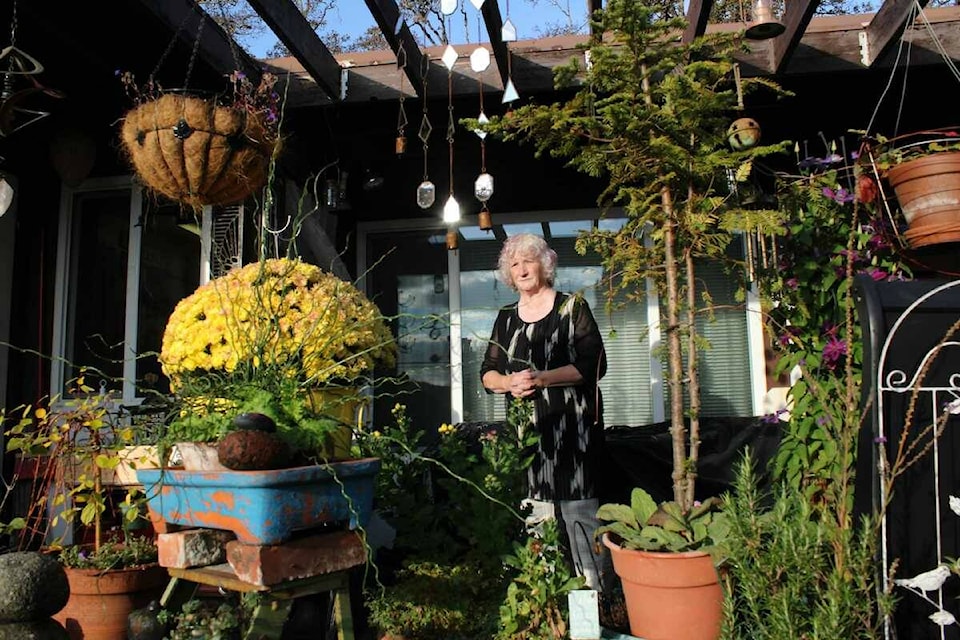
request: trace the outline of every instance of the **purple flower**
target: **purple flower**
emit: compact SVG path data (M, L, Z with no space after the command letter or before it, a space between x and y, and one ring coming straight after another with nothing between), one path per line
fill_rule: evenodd
M877 268L873 268L866 271L874 281L883 281L887 279L889 274L885 271L881 269Z
M786 280L784 284L789 288L793 290L797 289L799 285L799 279L795 278L790 278Z
M824 363L831 369L833 369L842 356L846 355L847 351L847 347L845 342L832 335L825 345L822 352Z
M835 191L828 187L823 187L823 194L827 197L841 204L851 202L854 200L854 195L843 188L839 188Z

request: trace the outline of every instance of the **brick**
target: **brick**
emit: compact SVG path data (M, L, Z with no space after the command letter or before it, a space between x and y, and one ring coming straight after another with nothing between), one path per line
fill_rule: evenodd
M226 557L226 544L236 538L232 532L213 529L203 529L199 528L167 533L157 534L158 561L161 566L185 569L189 568L206 566L223 562Z
M338 572L366 562L366 552L359 534L353 531L339 531L331 533L320 534L295 540L279 545L249 545L235 540L226 544L227 561L240 580L259 586L269 586L292 580Z

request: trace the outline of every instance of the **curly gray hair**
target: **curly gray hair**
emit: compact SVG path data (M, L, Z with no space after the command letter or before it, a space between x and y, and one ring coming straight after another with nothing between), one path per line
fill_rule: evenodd
M529 233L522 233L510 237L505 242L501 250L498 261L498 275L502 282L513 289L516 289L510 270L511 264L516 257L536 258L540 261L541 274L548 285L552 287L555 280L557 261L557 254L541 236Z

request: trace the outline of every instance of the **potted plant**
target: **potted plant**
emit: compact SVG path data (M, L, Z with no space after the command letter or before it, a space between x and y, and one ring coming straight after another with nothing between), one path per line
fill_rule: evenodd
M960 136L955 127L925 131L918 131L888 139L880 135L865 139L863 159L867 164L870 173L863 179L873 179L886 182L894 191L899 209L907 226L903 236L909 247L914 248L943 243L960 241Z
M142 514L143 493L135 486L111 487L104 482L105 472L111 472L120 463L115 450L133 438L133 430L118 421L107 394L87 387L82 376L71 384L67 397L56 397L45 406L25 407L16 413L16 422L6 431L7 451L29 456L49 456L50 462L42 481L31 486L33 493L30 512L10 524L22 532L21 545L31 546L40 543L64 565L70 589L70 597L65 608L53 617L62 623L72 638L107 639L118 637L126 630L126 615L158 595L167 578L166 572L156 563L157 551L152 535L136 535L133 531L147 523ZM109 517L119 523L107 529L103 522Z
M580 236L577 250L598 252L614 293L625 290L631 297L641 296L650 278L667 304L662 326L666 335L670 430L672 442L673 501L663 509L687 516L694 509L698 454L700 399L697 352L703 346L696 327L697 317L709 312L709 293L697 288L696 267L701 260L724 261L738 230L771 231L780 227L777 211L740 207L737 200L737 181L747 180L754 159L785 150L785 144L727 147L727 135L731 114L736 113L738 92L733 56L738 46L737 34L709 34L688 44L676 43L675 34L683 31L683 20L659 20L658 9L625 0L614 0L597 13L588 49L590 64L584 71L576 62L558 70L557 84L568 86L576 80L575 95L564 103L523 105L493 122L490 128L507 139L533 143L538 152L564 158L571 167L602 179L601 206L623 206L628 220L618 231L597 230ZM653 636L631 615L631 632L637 636L683 638L690 619L675 616L676 630ZM719 634L721 599L715 596L697 616L712 616L712 636ZM745 93L763 85L776 95L777 86L759 78L739 83ZM686 554L708 556L694 545Z
M179 303L171 315L163 337L160 360L180 407L168 429L166 440L176 442L187 436L204 441L219 441L219 459L223 461L226 438L253 457L261 455L266 435L253 428L225 435L242 421L275 425L275 437L293 452L293 463L282 469L271 468L251 477L252 466L239 465L200 477L186 470L143 471L137 474L149 493L151 511L164 522L206 527L216 512L218 528L234 529L245 543L275 544L290 535L291 530L349 516L352 526L369 516L377 460L348 460L361 386L370 382L376 366L393 366L396 348L391 332L377 307L352 284L293 258L271 258L252 263L207 283ZM242 486L256 493L254 509L244 501L220 504ZM210 509L185 508L185 504L207 505ZM333 480L344 481L342 490Z
M280 149L279 122L279 97L273 88L278 78L266 72L256 86L242 72L236 71L230 77L230 89L223 94L207 96L185 91L165 91L151 78L143 88L138 86L132 73L124 72L119 75L135 106L125 114L121 129L123 148L141 180L153 191L197 209L205 205L229 204L239 202L266 184L271 161Z

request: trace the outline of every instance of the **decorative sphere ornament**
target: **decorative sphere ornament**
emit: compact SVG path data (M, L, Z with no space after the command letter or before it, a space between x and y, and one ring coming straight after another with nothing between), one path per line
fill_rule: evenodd
M475 182L475 197L482 202L487 202L493 194L494 190L494 181L493 176L487 173L481 173L477 178Z
M427 179L418 186L416 200L419 207L423 209L426 209L434 205L436 192L434 184Z
M728 142L733 149L737 151L745 150L753 147L759 142L761 134L761 129L759 124L752 118L745 117L735 120L729 127L727 133Z

